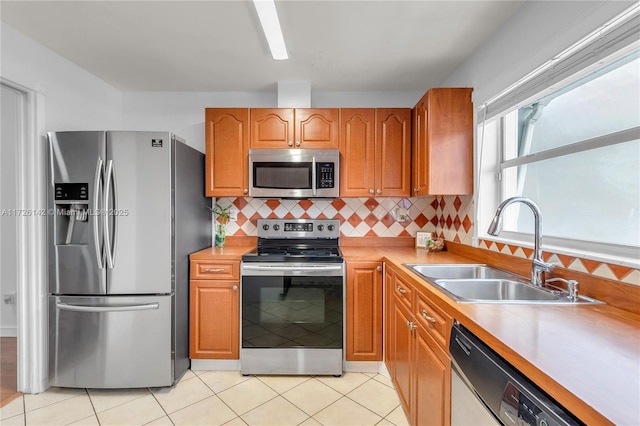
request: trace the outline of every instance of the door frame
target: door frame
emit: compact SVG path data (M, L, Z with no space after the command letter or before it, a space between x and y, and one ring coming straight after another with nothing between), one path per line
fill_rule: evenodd
M0 84L20 93L22 100L22 114L20 138L17 142L17 208L21 213L17 218L18 225L16 247L17 265L17 390L24 393L41 393L48 387L48 353L46 243L46 179L47 171L45 158L44 93L37 83L35 88L30 88L0 77Z

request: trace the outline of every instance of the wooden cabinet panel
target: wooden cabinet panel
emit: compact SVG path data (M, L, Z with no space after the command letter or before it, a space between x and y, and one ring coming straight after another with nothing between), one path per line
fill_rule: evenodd
M240 274L240 266L239 261L209 261L199 260L190 262L190 273L191 279L216 279L239 280Z
M250 144L252 148L282 148L293 147L294 141L294 110L282 108L254 108L250 110L251 130L251 140Z
M412 424L424 426L432 425L437 426L450 424L450 412L451 374L450 359L448 355L431 337L420 325L416 330L414 359L413 364L414 368L415 384L412 406Z
M376 168L378 172L376 176L376 196L397 197L410 196L411 160L411 109L384 109L378 108L376 112Z
M321 109L317 108L301 109L279 108L252 108L250 112L251 127L250 148L295 148L318 149L339 149L339 109L335 108Z
M347 262L346 276L346 361L382 361L382 329L383 299L382 276L382 262Z
M340 109L341 189L341 196L351 197L396 196L411 196L411 110L407 108L386 108L364 109Z
M426 297L417 292L416 320L432 337L442 348L448 348L450 331L453 323L453 319L441 309L434 304Z
M339 149L339 109L335 108L327 108L325 109L313 108L295 109L295 125L294 130L296 147L310 149Z
M442 344L448 340L452 319L416 288L411 281L407 282L398 275L393 268L386 265L384 275L385 301L385 362L411 425L450 425L450 404L451 368L447 347ZM422 314L423 309L426 313L426 319ZM433 322L428 318L436 318Z
M234 280L191 280L190 285L190 358L199 359L239 359L239 282Z
M411 314L409 310L402 304L396 303L394 307L394 325L392 338L393 340L395 365L393 378L397 392L408 414L411 412L411 385L412 379L411 375L412 367L412 363L413 335L410 322Z
M206 108L205 113L205 139L206 157L205 170L206 196L214 197L223 196L243 196L248 194L248 179L249 109L245 108Z
M469 195L473 193L473 106L471 96L472 88L434 88L427 91L414 108L415 119L413 145L413 169L412 176L413 196L426 195Z
M340 151L341 155L340 182L340 197L353 197L374 195L375 184L375 110L371 108L360 108L356 109L340 109Z

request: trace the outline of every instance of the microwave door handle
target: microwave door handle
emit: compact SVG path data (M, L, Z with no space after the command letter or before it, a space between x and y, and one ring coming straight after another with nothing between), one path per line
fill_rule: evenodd
M317 196L316 176L316 161L315 157L316 156L312 157L312 194L313 196Z

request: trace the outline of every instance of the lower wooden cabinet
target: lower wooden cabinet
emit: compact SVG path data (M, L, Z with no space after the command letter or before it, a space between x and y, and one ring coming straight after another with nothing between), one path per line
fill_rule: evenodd
M347 361L381 361L383 352L383 298L382 275L382 262L377 261L369 262L347 262L346 279L346 339L345 356Z
M190 359L239 359L239 336L240 332L239 305L240 282L239 277L239 261L232 262L230 267L228 261L219 265L211 261L191 261L191 277L201 275L203 270L212 275L206 279L190 279ZM216 273L220 274L218 279ZM206 262L206 267L202 265Z
M397 275L393 269L387 267L385 273L384 289L385 299L385 362L411 425L449 425L451 416L450 402L451 374L450 358L447 347L452 318L437 307L420 289Z

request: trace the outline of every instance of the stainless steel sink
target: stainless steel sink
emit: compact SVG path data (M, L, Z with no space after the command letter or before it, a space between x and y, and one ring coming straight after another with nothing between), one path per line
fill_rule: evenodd
M404 264L409 267L419 274L426 278L439 279L503 279L512 279L516 277L512 274L483 264L430 264L426 265L422 264Z
M526 282L524 278L514 274L482 264L404 264L404 266L417 273L428 283L441 290L455 301L461 303L506 303L539 304L602 304L603 302L580 295L575 302L570 299L567 292L555 287L538 287Z
M435 281L435 284L458 298L468 301L484 301L489 302L514 301L557 301L561 299L560 295L544 290L522 282L506 279L462 279L458 280L454 279L440 279Z

